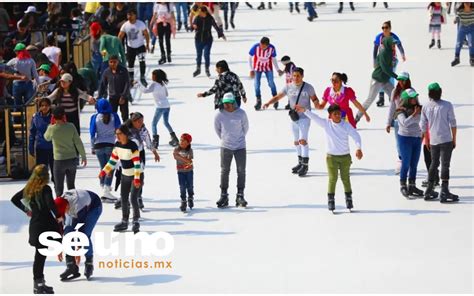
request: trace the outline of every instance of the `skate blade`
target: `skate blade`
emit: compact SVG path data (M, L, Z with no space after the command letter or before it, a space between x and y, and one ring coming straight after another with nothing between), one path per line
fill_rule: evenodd
M79 277L82 275L79 273L75 273L77 274L74 274L64 278L61 278L61 281L68 281Z

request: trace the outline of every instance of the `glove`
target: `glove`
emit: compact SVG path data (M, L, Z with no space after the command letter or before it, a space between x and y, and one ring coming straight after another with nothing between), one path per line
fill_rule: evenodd
M140 187L141 186L141 182L140 179L134 179L133 184L135 187Z

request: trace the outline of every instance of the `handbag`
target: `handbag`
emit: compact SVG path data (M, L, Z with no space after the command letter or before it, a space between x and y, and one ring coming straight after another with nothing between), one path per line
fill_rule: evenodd
M299 120L299 116L298 112L294 109L290 109L289 113L288 114L290 117L292 121L297 121ZM301 93L305 85L305 83L304 81L299 91L295 105L297 105L298 104Z

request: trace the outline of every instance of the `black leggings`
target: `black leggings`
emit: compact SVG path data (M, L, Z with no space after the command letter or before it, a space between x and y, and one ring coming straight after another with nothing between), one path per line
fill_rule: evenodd
M36 249L35 254L33 266L33 272L34 280L39 280L44 278L44 269L46 258L46 256L41 255L38 250L38 246L37 248L36 246L35 251Z
M171 28L169 23L165 27L163 22L162 24L162 22L158 24L158 34L160 49L162 58L163 57L165 57L164 39L165 37L166 47L166 53L169 57L170 56L171 52L171 45L170 41L171 33Z

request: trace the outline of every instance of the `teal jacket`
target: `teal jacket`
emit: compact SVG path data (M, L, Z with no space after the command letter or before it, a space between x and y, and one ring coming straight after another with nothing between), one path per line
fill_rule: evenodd
M372 74L372 78L378 82L385 83L389 81L392 77L397 79L397 74L393 72L393 56L392 47L394 43L394 39L391 37L385 37L382 42L383 46L383 49L381 49L376 59L376 67Z

